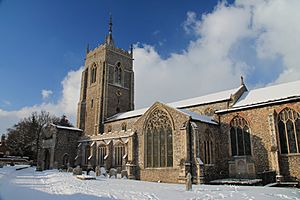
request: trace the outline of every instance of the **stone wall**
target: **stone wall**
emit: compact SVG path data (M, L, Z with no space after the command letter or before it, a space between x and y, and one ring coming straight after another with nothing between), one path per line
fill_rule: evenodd
M66 166L63 166L63 158L66 153L69 157L69 160L70 166L74 167L75 165L75 158L77 155L77 150L78 140L81 134L81 132L79 131L73 131L66 129L57 129L57 135L56 140L55 151L54 162L56 162L58 167L60 168Z
M289 103L284 103L252 108L220 114L221 124L221 130L223 135L225 136L224 141L230 145L230 139L229 135L230 125L229 127L230 122L234 117L238 115L244 118L248 123L250 127L252 153L251 157L255 164L256 173L272 170L276 170L276 163L273 158L272 154L277 153L278 147L278 131L275 139L272 135L272 126L269 120L269 115L273 113L278 113L285 108L290 107L300 113L300 102L291 102ZM291 154L287 155L279 155L280 163L281 173L285 175L291 177L285 177L289 179L292 177L300 179L300 168L299 170L300 163L299 154ZM225 156L231 159L231 150L230 146L224 149L224 152L227 152ZM277 131L277 123L275 118L275 127ZM277 141L274 145L274 140Z

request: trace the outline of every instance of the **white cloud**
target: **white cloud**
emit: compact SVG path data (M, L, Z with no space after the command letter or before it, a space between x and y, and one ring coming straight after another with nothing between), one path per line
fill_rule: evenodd
M46 99L51 95L53 94L53 91L49 90L47 90L43 89L41 93L42 94L42 98L45 99Z
M246 76L246 83L252 87L265 85L276 82L285 82L300 79L300 58L297 54L300 47L300 11L300 1L296 0L285 1L279 0L236 1L232 6L222 2L218 4L212 12L199 16L191 11L187 12L187 17L182 26L187 34L193 34L197 37L196 41L191 41L187 48L178 54L173 54L167 59L162 58L153 46L147 45L136 46L135 51L136 93L136 106L141 107L152 104L156 100L167 102L234 87L238 86L240 75Z
M239 86L240 76L244 74L246 82L253 86L258 85L262 86L274 82L282 82L300 79L300 57L297 52L300 47L299 37L300 33L300 1L296 0L283 1L279 0L243 0L230 5L223 2L218 4L212 12L200 16L193 12L189 11L183 26L186 33L195 35L196 39L190 42L188 46L179 53L173 54L167 58L162 58L152 45L135 45L134 57L135 75L135 102L137 108L149 106L156 101L168 102L235 87ZM28 116L32 111L46 110L57 115L66 114L75 123L77 104L79 99L80 77L83 67L77 70L69 72L62 82L63 88L61 99L55 103L47 103L23 108L19 110L10 112L0 109L0 132L9 127L19 119Z
M15 123L19 120L25 117L28 117L32 112L44 110L61 117L62 114L66 114L71 122L75 125L76 119L77 104L79 100L81 74L84 67L80 67L77 71L70 71L61 83L63 89L61 98L55 103L44 103L37 105L32 106L24 107L19 110L7 111L0 109L0 133L5 133L6 129L11 127Z

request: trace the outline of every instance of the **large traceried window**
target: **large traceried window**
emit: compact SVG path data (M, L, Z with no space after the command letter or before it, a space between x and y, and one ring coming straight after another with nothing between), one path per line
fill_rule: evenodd
M205 164L213 164L213 153L214 155L213 148L213 139L212 132L208 129L207 129L204 134L203 149L203 156L204 160L203 158Z
M105 157L107 153L107 149L105 145L102 145L98 147L99 162L100 167L101 166L104 166L104 163Z
M122 85L123 79L122 81L123 77L123 72L121 67L121 63L119 62L118 62L115 67L114 74L114 83L120 85Z
M300 153L300 117L299 113L294 110L289 108L286 108L280 112L278 116L278 128L280 144L280 150L281 154L298 153Z
M114 162L115 166L122 166L123 160L123 158L125 154L125 147L124 145L120 143L121 144L116 144L118 145L114 146Z
M173 167L173 136L171 122L166 112L160 110L156 110L151 114L146 126L145 139L145 146L146 152L145 156L146 162L146 167Z
M249 126L246 120L243 118L239 116L237 116L233 118L230 124L231 127L230 132L231 146L231 150L232 156L238 156L251 155L251 146L250 131Z

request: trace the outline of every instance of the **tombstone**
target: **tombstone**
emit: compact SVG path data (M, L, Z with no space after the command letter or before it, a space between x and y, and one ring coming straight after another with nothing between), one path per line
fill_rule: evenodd
M73 172L73 168L72 167L68 167L67 170L68 174L69 173Z
M2 164L4 163L0 163L0 168L3 168L4 165Z
M100 176L100 167L98 166L96 166L95 169L96 176Z
M117 170L113 168L111 168L109 172L109 177L112 178L116 178L117 174Z
M100 170L100 176L102 176L106 177L107 175L106 169L103 167L101 167Z
M191 181L192 177L190 173L188 173L186 177L186 191L191 191L192 189L192 179Z
M95 177L96 175L96 173L92 170L90 170L88 175L91 176Z
M77 165L77 167L73 169L73 175L82 175L82 170L79 165L78 167Z
M121 173L121 178L128 178L128 174L127 170L122 170Z

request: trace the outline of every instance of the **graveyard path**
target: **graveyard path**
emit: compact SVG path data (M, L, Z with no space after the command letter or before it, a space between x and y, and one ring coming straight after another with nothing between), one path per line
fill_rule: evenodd
M193 185L192 191L185 191L185 185L179 184L158 183L121 179L112 179L97 177L97 180L78 180L72 173L60 172L56 170L49 170L41 172L36 172L34 168L29 168L18 171L13 167L6 166L0 169L0 200L28 199L51 200L82 200L89 199L87 200L134 199L138 200L149 199L157 200L160 199L171 199L175 200L188 199L245 199L250 200L263 199L280 200L285 199L300 200L300 193L299 189L256 187L242 186L198 185Z

